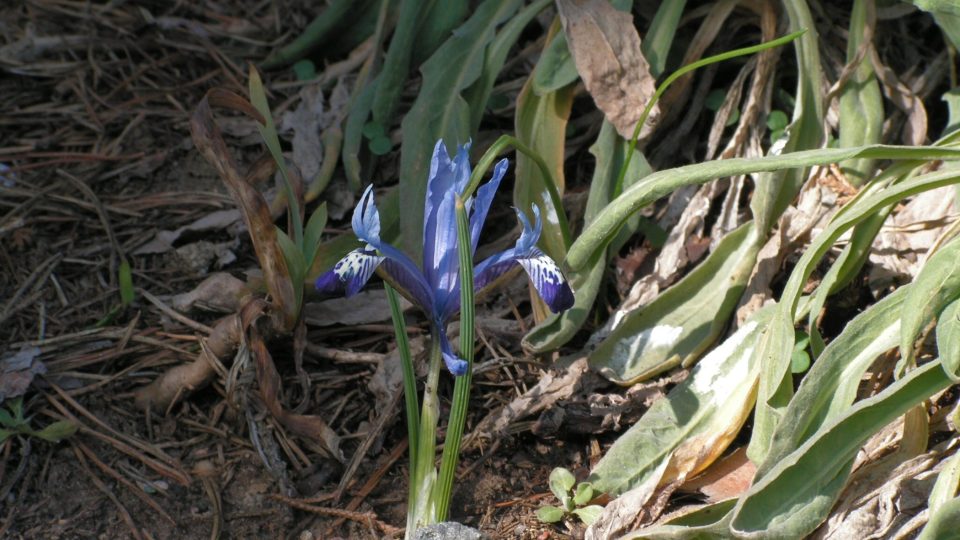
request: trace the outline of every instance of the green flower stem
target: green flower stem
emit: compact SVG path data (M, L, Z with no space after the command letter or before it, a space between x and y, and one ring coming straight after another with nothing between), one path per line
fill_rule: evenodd
M467 363L467 370L465 374L456 378L452 408L446 434L438 483L435 488L434 500L437 508L436 513L438 521L446 521L459 455L460 446L465 424L470 394L474 354L474 285L469 222L463 200L458 196L456 206L461 293L460 332L460 355Z
M625 175L636 147L641 130L653 107L669 86L676 80L686 74L699 68L740 56L751 54L783 45L796 39L807 31L803 29L779 38L753 46L747 47L726 52L703 59L684 66L674 72L659 86L642 113L640 118L636 125L630 141L630 145L616 184L614 196L618 196L622 192Z
M439 410L438 385L442 362L440 339L436 338L431 341L428 375L424 390L415 458L415 466L411 480L413 490L416 494L415 498L408 503L408 513L406 534L409 539L416 529L437 522L434 502L431 497L436 479L436 470L434 466ZM441 329L433 329L432 335L438 336Z
M392 318L402 367L409 450L409 469L411 473L416 470L416 458L418 450L418 436L419 424L418 399L416 385L415 372L411 355L398 295L395 289L386 283L385 288L390 305ZM412 505L416 498L415 484L410 481L408 497L408 502Z

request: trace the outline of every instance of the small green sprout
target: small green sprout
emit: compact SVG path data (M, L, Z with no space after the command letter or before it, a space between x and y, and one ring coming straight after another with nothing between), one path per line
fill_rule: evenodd
M563 506L559 507L549 505L541 507L537 512L537 516L540 521L546 523L557 523L572 513L585 524L590 525L599 517L603 510L603 506L595 505L586 505L595 497L591 484L584 482L577 484L573 474L565 468L558 467L551 472L549 483L551 490Z
M22 398L18 397L7 401L7 408L0 408L0 444L12 436L17 435L33 436L49 442L56 443L74 434L77 430L77 426L70 421L58 421L48 425L38 432L30 427L30 417L24 417Z

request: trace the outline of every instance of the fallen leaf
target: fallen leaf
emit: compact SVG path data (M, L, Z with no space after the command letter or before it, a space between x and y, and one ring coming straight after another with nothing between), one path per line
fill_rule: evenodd
M259 386L261 399L268 410L281 424L295 434L312 440L320 445L333 458L342 463L346 460L340 447L340 438L320 416L296 414L284 408L279 399L281 384L281 379L262 337L257 330L255 325L251 325L248 336L250 349L256 364L257 379Z
M402 376L402 366L399 351L396 347L389 353L384 358L378 365L367 386L376 399L374 409L378 414L383 413L392 402L396 391L400 388L403 381ZM422 337L417 337L409 340L410 355L415 365L418 363L418 359L422 359L426 350L426 339Z
M739 496L748 489L751 484L757 468L747 457L745 447L740 447L732 453L713 464L701 474L683 484L678 490L685 492L699 492L706 496L708 503L716 502Z
M616 10L607 0L557 0L557 5L569 47L578 71L594 101L622 137L630 139L644 109L655 91L655 80L650 73L649 65L641 51L641 42L631 14ZM658 107L654 106L641 132L641 139L649 135L659 113Z
M857 470L848 482L848 486L826 521L809 538L820 540L855 538L901 538L901 534L922 525L927 519L915 524L913 518L925 512L928 496L945 459L940 461L941 453L934 451L901 463L896 459L882 459Z
M893 281L916 276L929 249L956 215L954 204L956 191L952 185L918 194L887 219L872 245L869 260L873 265L869 277L871 289L876 290L884 288Z
M381 290L367 290L359 293L349 298L342 297L316 302L307 303L304 308L304 318L309 325L322 327L336 325L357 325L381 322L391 318L390 306L386 294ZM405 311L413 306L405 299L401 297L401 309Z
M173 308L183 313L195 308L227 313L231 313L240 309L244 295L250 292L245 282L225 272L213 273L205 279L191 291L173 296L170 302Z
M9 398L16 397L25 394L35 375L46 373L47 368L37 357L42 353L38 347L28 347L0 359L0 403Z
M184 270L199 275L205 275L213 264L219 269L235 261L236 256L231 249L237 247L238 242L213 243L203 240L197 242L189 243L177 248L175 252L177 256L183 264Z
M217 231L229 228L241 221L241 215L238 209L215 211L189 224L172 231L166 230L158 231L151 241L141 246L134 251L135 255L164 253L174 249L174 243L186 232L204 232Z

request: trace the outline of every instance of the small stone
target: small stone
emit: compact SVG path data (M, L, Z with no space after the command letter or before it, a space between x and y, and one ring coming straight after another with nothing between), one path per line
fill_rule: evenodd
M456 522L442 522L417 529L413 536L413 540L480 540L485 537L478 530Z

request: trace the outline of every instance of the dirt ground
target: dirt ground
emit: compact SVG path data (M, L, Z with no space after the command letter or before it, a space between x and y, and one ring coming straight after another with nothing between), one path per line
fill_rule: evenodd
M243 279L256 264L248 238L234 216L217 217L234 207L217 175L192 146L188 117L206 90L219 85L243 94L246 62L258 60L308 21L317 6L232 0L201 8L189 2L92 3L66 0L7 2L0 10L0 161L12 167L0 187L0 350L5 354L39 346L31 361L37 373L24 399L35 429L66 417L81 427L76 435L56 445L30 437L13 437L0 446L0 538L288 538L379 537L396 535L404 523L407 474L406 433L400 406L370 391L370 381L394 343L388 319L355 326L308 326L307 341L322 350L306 353L303 364L310 384L302 386L292 361L289 341L277 340L269 345L282 380L286 406L322 417L342 440L343 464L317 450L313 443L287 435L260 403L252 370L241 365L234 373L242 383L229 387L222 375L205 388L187 389L166 410L146 412L135 405L134 392L171 366L195 360L202 325L213 325L224 314L207 308L175 317L167 306L175 295L188 292L214 270ZM548 498L547 476L558 463L584 474L600 446L595 436L559 432L535 437L526 424L516 434L465 452L460 471L470 477L456 486L451 517L497 537L562 538L577 534L576 525L543 526L533 513ZM539 380L541 360L522 357L517 340L500 339L490 332L480 358L489 367L478 376L468 427ZM222 125L239 160L253 160L261 151L251 124L228 119ZM531 322L527 305L514 306L502 297L490 301L480 313L518 331ZM132 307L121 309L117 269L123 256L131 262L137 295ZM218 222L207 229L183 231L163 249L141 252L161 231L176 231L206 216ZM297 88L291 87L270 97L281 111ZM336 351L370 353L376 360L337 357ZM344 470L361 446L367 447L354 470ZM410 316L415 331L425 331L418 317Z
M57 443L18 434L0 444L0 538L130 538L145 539L282 538L294 539L403 537L409 459L390 312L379 284L349 303L310 295L296 335L267 336L267 365L251 341L224 356L208 352L214 329L228 327L242 305L264 297L257 257L233 200L190 136L190 117L208 90L218 87L246 96L247 64L260 62L305 27L327 2L228 0L214 2L15 0L0 4L0 360L0 399L21 394L32 430L65 420L78 427L77 433ZM589 332L582 332L562 354L535 359L521 350L520 339L533 324L527 283L518 276L478 305L476 366L464 445L450 516L495 538L581 538L585 528L573 519L552 526L536 520L538 507L556 502L547 485L552 468L564 465L581 480L623 429L688 373L683 369L626 391L575 364ZM896 72L923 79L921 96L930 112L930 134L941 132L948 118L940 97L954 74L945 48L921 62L933 24L920 13L901 27L913 31L915 43L892 43L893 33L879 34L881 52ZM702 111L712 83L725 84L735 72L709 68L673 114L676 127L644 151L656 169L694 161L711 128ZM568 182L564 200L574 224L583 216L592 161L587 150L603 118L582 87L575 99L566 162ZM615 285L597 302L599 314L612 312L639 278L653 273L655 247L639 241L625 245L611 272ZM671 284L706 254L724 187L717 187L682 238L682 263L670 277ZM252 120L218 111L218 122L233 157L246 167L267 156ZM829 341L877 292L858 281L832 298L821 326ZM362 48L346 38L330 46L327 69L340 74L325 81L333 113L339 87L349 92L360 65L351 54ZM205 383L175 385L169 405L143 408L143 389L182 365L211 372ZM347 232L355 197L339 169L324 194L331 216L324 238ZM302 86L287 69L266 73L269 100L279 124L297 106ZM524 34L498 88L516 95L530 73L542 34ZM480 250L502 243L513 218L506 193L493 206ZM553 407L529 406L518 422L506 407L530 389L552 379ZM673 485L654 501L657 514L705 500L702 492ZM399 151L379 158L364 174L380 188L395 184ZM836 78L843 66L846 27L821 34ZM505 107L473 143L479 149L513 126L513 109ZM414 350L423 350L429 327L413 309L405 315ZM124 261L130 262L135 298L128 307L121 305L119 274ZM849 9L814 1L819 23L847 17ZM732 222L748 218L749 187L732 198ZM790 255L769 281L777 295L797 258ZM446 376L441 385L441 419L448 414L453 384ZM295 430L291 420L330 429L313 438ZM955 391L941 396L940 409L952 407L958 396ZM400 101L405 108L415 97L415 77ZM749 478L737 478L732 493L749 485ZM749 424L732 447L749 441ZM906 119L899 114L890 131L899 131ZM777 83L788 89L794 82L789 74ZM747 459L731 450L728 464ZM263 181L261 191L273 194L272 182Z

